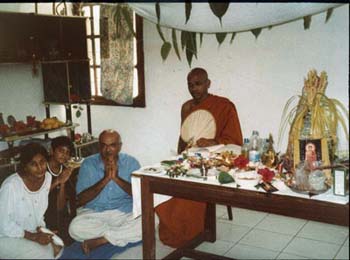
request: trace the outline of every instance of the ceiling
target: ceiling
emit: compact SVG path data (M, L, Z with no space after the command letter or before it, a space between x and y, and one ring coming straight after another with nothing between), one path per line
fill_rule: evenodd
M284 23L299 19L305 16L323 12L333 7L337 7L344 4L334 3L245 3L233 3L231 2L226 12L222 18L222 27L218 18L213 13L210 8L208 3L192 3L191 15L187 23L185 23L186 19L185 14L185 3L166 3L160 2L160 25L181 30L207 33L222 32L232 32L247 31L256 28L266 27L271 25L275 25ZM155 9L155 3L129 3L129 5L137 14L154 23L158 23Z

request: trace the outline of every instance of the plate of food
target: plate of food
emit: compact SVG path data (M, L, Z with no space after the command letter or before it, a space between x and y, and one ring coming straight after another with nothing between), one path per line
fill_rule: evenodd
M143 169L142 168L142 172L152 174L158 174L162 172L163 170L162 168L158 167L148 167Z

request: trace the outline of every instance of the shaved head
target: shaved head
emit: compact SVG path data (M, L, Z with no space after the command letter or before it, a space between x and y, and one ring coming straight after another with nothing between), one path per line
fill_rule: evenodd
M206 70L202 68L198 67L193 69L188 73L187 79L188 78L194 75L200 76L201 78L207 80L208 78L208 74Z

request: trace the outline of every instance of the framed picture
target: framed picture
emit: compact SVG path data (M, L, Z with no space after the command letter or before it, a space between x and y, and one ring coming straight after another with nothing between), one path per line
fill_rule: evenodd
M302 161L307 161L311 162L316 161L322 161L322 166L326 166L330 165L330 161L328 148L327 139L325 138L318 139L300 139L294 141L294 153L293 157L294 163L294 168ZM324 170L324 171L328 180L331 178L331 170Z

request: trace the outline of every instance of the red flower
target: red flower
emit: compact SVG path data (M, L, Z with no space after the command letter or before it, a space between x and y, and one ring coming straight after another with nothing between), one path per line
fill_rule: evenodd
M269 170L268 168L263 168L265 169L260 169L258 170L258 174L262 175L262 178L263 182L271 182L275 175L274 171Z
M233 161L233 165L238 168L241 169L247 168L246 167L249 162L249 160L245 157L241 155L240 155Z

